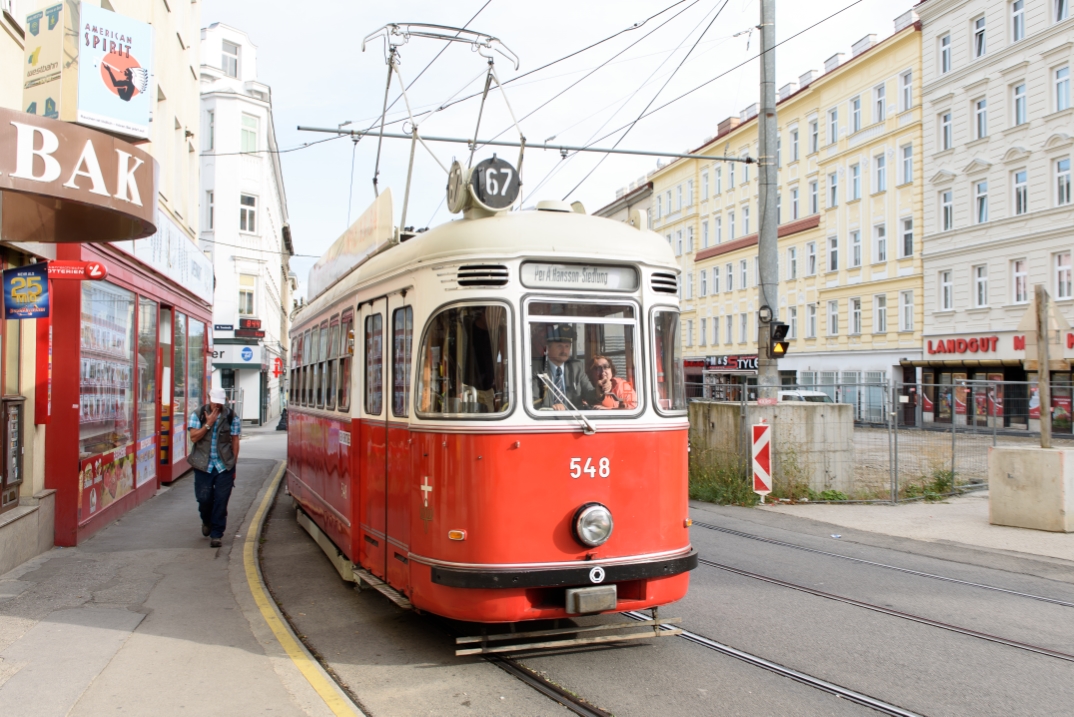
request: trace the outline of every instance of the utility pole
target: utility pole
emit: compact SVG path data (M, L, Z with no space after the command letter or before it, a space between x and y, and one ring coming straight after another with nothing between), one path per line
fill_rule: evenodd
M779 376L777 360L769 357L771 340L769 322L764 320L766 315L772 319L778 318L778 226L777 203L778 180L777 171L777 128L775 86L775 0L760 0L761 75L760 82L760 107L758 119L759 147L759 211L760 217L758 251L760 287L758 313L758 383L761 387L758 392L758 398L775 399L778 394ZM767 306L769 311L760 311Z

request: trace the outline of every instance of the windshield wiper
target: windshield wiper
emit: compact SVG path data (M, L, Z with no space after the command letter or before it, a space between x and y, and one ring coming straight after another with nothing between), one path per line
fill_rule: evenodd
M566 396L552 381L547 373L539 373L538 377L545 385L549 389L553 392L554 396L564 404L569 407L571 415L582 423L583 427L583 433L586 435L592 435L596 433L596 429L591 423L573 404Z

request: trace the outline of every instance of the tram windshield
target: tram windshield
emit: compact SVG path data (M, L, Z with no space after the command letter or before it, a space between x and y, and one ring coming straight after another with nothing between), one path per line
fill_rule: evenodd
M499 305L472 305L448 308L436 315L428 325L420 354L421 368L418 381L418 413L427 416L449 414L503 414L509 410L509 338L507 308Z
M595 411L635 412L639 406L638 390L640 378L635 349L637 322L635 308L630 304L594 303L571 303L532 301L527 308L529 335L531 393L528 400L536 411Z

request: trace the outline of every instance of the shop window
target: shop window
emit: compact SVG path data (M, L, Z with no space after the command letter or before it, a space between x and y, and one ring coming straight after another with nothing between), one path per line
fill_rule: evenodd
M394 310L393 316L393 415L399 417L406 417L408 413L413 325L413 308L408 306Z
M256 276L245 274L239 274L239 315L255 315L255 298Z
M189 416L187 398L187 378L186 374L187 358L187 316L176 310L174 319L172 372L173 376L172 460L173 464L186 455L186 424Z
M107 282L84 282L82 287L80 405L79 447L81 460L128 446L133 442L133 340L134 295ZM97 498L109 502L117 496L118 485L113 480Z
M189 318L188 329L187 356L187 392L190 412L195 411L205 403L205 378L206 328L204 323ZM189 432L187 432L187 453L191 450L192 444L189 438Z
M351 368L353 353L353 316L349 314L344 314L341 321L340 340L340 360L337 390L337 404L340 411L347 411L350 407Z
M336 387L339 349L339 329L338 316L333 316L330 323L328 345L328 352L325 377L325 408L331 410L335 408L337 393Z
M139 486L156 477L156 436L159 428L157 420L158 311L158 305L152 300L142 297L139 303L138 334L138 363L137 367L138 415L136 477Z
M365 382L366 386L365 401L365 410L367 414L379 416L382 412L383 406L383 316L378 313L366 317L365 324Z
M510 354L507 309L498 305L450 307L437 314L428 324L420 354L421 366L417 388L417 413L428 416L447 414L504 414L509 410L510 396L509 369Z

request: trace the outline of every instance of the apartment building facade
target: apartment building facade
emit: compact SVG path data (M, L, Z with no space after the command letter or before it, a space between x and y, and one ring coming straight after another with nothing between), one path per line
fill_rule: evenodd
M923 51L924 234L925 322L922 374L925 382L949 385L975 380L1035 381L1037 372L1028 370L1024 331L1018 328L1032 306L1034 286L1043 283L1062 318L1074 325L1074 293L1071 288L1074 206L1071 201L1071 163L1074 158L1074 107L1071 103L1070 73L1074 62L1074 29L1069 0L930 0L920 5ZM1067 416L1059 430L1071 430L1073 335L1065 331L1060 353L1052 367L1054 410ZM1014 385L998 398L1005 426L1034 424L1033 387ZM955 389L953 398L941 390L937 396L926 396L926 408L937 421L973 421L973 409L967 410L964 389Z
M896 33L879 44L872 35L855 44L853 57L832 56L821 75L811 71L780 90L777 108L779 147L778 154L779 296L766 299L778 317L790 325L790 350L779 366L783 381L826 387L838 384L879 383L904 378L903 363L921 358L922 266L920 247L920 165L921 160L920 31L911 12L896 20ZM759 210L756 166L741 162L683 159L657 171L653 181L652 228L666 237L681 260L682 326L688 381L699 396L701 381L716 386L756 374L758 290L757 238ZM696 151L714 157L757 157L756 105L719 124L719 135Z

